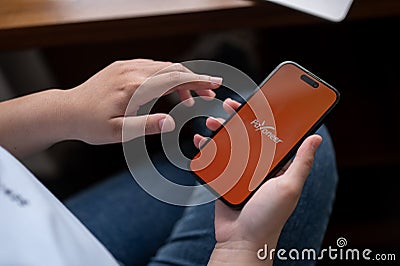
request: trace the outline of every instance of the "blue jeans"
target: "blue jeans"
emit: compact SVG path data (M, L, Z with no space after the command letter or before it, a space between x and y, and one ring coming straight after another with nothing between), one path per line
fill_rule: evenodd
M139 187L127 170L65 201L66 206L73 212L119 261L126 265L207 265L208 260L215 245L214 224L214 202L194 207L182 207L166 204L152 197ZM278 244L278 248L292 249L313 248L318 251L321 246L328 223L334 200L338 176L336 166L334 148L327 129L323 126L316 132L323 137L323 141L317 153L313 168L306 182L298 205L286 224L281 234ZM167 162L164 157L155 158L159 171L173 180L182 184L194 184L195 180L191 174L176 168ZM316 261L280 261L275 259L275 265L315 265Z

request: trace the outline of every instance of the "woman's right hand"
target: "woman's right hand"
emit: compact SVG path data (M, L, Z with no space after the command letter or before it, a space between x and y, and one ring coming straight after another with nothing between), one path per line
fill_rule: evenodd
M215 235L217 242L210 260L209 265L272 265L274 258L269 258L265 261L257 259L257 251L263 248L267 244L269 250L275 248L282 229L287 220L295 208L299 199L305 181L311 169L316 151L322 140L320 136L316 135L312 135L305 140L298 150L293 162L287 164L275 177L268 180L262 185L245 205L242 210L235 210L229 207L218 199L215 204ZM230 115L241 105L239 103L230 99L226 99L223 104L224 108ZM211 130L215 130L222 125L224 119L208 118L205 125ZM194 144L199 148L206 139L206 138L200 135L194 135Z

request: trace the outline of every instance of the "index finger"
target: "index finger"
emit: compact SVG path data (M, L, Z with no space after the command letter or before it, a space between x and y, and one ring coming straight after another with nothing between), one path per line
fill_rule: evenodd
M230 98L228 98L224 100L223 105L223 109L230 115L234 114L236 110L240 107L241 103L238 102Z
M154 99L178 90L206 90L215 89L219 87L222 83L222 77L215 77L207 75L201 75L193 73L181 72L177 71L173 71L153 76L147 79L135 92L133 96L137 98L136 99L140 106Z

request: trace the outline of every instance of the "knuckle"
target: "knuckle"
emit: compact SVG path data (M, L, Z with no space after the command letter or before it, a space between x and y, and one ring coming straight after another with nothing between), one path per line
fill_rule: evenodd
M155 123L151 123L148 119L145 124L145 132L148 133L153 133L159 131L159 130Z
M120 60L116 60L118 61L115 61L110 65L116 67L120 67L124 65L124 61Z
M176 63L172 64L174 70L177 71L181 72L185 72L188 70L180 63Z
M153 70L155 70L152 72L157 73L163 71L169 71L174 70L173 65L175 65L171 62L158 61L154 61L152 65Z
M177 71L173 71L169 73L169 80L173 82L179 82L181 78L181 72Z
M167 69L173 69L174 63L170 62L166 62L160 61L162 62L157 62L156 66L162 70Z
M210 80L210 76L204 75L198 75L197 78L198 81L209 81Z
M121 61L115 61L111 66L116 69L117 74L121 76L133 70L135 70L135 65L133 64L131 64L127 61L123 61L119 60Z
M145 81L141 79L139 80L131 81L127 82L125 86L125 90L128 95L129 96L133 94L141 85L141 84Z

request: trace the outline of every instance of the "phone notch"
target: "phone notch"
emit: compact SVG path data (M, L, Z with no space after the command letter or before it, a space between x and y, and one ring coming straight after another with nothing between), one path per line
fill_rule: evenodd
M311 78L304 74L302 76L301 74L301 78L300 76L301 80L302 80L311 86L315 89L319 87L319 83L315 81Z

